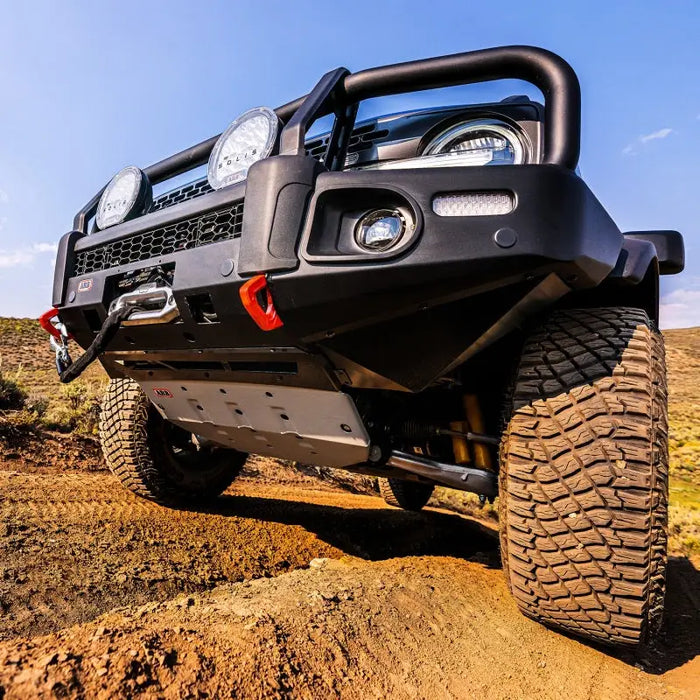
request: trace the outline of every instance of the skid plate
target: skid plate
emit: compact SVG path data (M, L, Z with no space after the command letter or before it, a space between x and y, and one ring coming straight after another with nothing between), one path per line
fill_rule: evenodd
M369 452L369 437L351 397L341 392L302 388L228 382L186 381L176 382L141 381L142 388L165 418L186 430L212 441L238 450L325 466L340 467L366 462Z

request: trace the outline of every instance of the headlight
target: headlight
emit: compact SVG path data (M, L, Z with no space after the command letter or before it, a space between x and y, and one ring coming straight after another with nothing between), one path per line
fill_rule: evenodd
M135 166L128 166L115 175L104 190L99 202L96 215L96 224L100 230L120 223L136 216L147 210L152 200L152 190L151 185L145 173Z
M273 110L265 107L260 107L249 110L236 119L221 136L215 145L208 162L208 181L213 189L219 189L245 179L249 168L254 163L270 155L276 143L279 126L279 119Z
M439 134L427 146L420 157L391 161L369 165L366 169L388 169L421 168L452 166L517 165L527 162L527 149L521 137L515 129L504 122L484 119L460 123Z
M448 155L459 159L466 165L499 165L510 164L517 165L525 162L525 152L521 139L515 130L505 123L494 120L480 120L456 125L439 135L430 142L423 152L423 156L438 155Z

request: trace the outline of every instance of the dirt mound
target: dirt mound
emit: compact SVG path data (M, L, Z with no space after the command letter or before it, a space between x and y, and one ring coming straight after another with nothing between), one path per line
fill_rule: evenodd
M342 561L314 560L309 568L271 579L221 586L203 596L181 596L170 601L110 613L95 622L32 641L0 645L0 671L9 697L85 696L98 698L129 697L139 692L148 697L245 697L364 698L368 697L591 698L661 698L685 688L692 698L693 667L662 676L645 673L630 663L557 634L521 616L510 599L501 572L483 564L443 557L411 557L371 563L348 559Z
M616 657L550 631L519 615L505 587L493 529L465 517L433 510L413 514L387 508L378 498L336 491L294 471L281 472L280 480L296 478L296 483L262 484L244 477L209 511L174 511L131 497L109 473L14 471L0 469L0 605L2 613L0 652L0 697L190 697L491 697L495 698L662 697L679 689L697 692L700 621L697 594L700 577L688 560L671 561L667 636L663 646L640 657Z
M97 471L106 469L97 438L73 433L66 434L44 430L32 425L3 422L0 418L0 460L14 470L29 472Z

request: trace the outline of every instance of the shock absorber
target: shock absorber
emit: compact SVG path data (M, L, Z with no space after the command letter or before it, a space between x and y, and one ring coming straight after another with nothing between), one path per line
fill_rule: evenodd
M477 395L473 394L465 394L463 401L464 407L469 429L475 433L483 435L485 428L485 424L479 401ZM493 470L493 462L491 453L487 444L483 441L474 441L474 459L475 465L479 468ZM494 442L498 445L498 439Z

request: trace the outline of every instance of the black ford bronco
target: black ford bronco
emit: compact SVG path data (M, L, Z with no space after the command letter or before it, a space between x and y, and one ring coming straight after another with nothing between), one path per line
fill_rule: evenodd
M572 68L554 53L532 47L505 47L423 60L350 73L341 67L324 75L308 95L276 109L255 108L237 118L224 133L144 169L126 167L80 211L59 244L51 309L41 320L51 336L62 381L69 382L97 358L111 378L102 409L100 435L107 464L126 487L143 497L174 506L215 497L230 485L250 452L376 476L387 503L413 511L425 506L436 484L475 493L485 500L499 496L502 561L512 593L524 614L560 629L606 643L631 645L646 641L661 622L665 585L668 476L666 382L663 341L657 329L659 276L683 270L682 236L674 231L621 232L578 174L581 90ZM544 105L518 96L494 103L417 110L356 123L358 103L368 98L506 78L531 81L544 95ZM207 164L207 176L153 197L153 187ZM308 129L323 116L333 120L329 133L311 139ZM69 337L86 351L74 362L68 354Z

